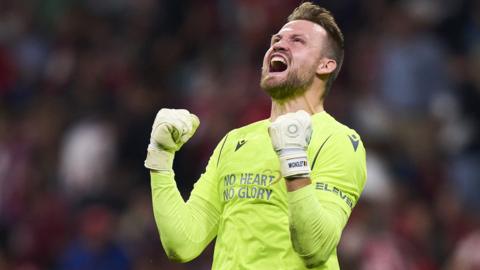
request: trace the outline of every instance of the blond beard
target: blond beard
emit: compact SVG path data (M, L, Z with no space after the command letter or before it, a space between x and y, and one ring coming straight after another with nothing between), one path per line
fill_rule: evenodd
M289 72L285 81L275 84L269 84L266 79L267 75L262 69L262 76L260 84L261 88L265 90L269 94L271 98L278 101L290 99L304 94L307 89L312 85L315 75L315 71L311 70L300 75L299 72Z

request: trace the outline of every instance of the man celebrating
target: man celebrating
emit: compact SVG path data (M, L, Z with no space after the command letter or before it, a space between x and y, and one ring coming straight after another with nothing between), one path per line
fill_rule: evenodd
M271 45L263 60L261 87L273 98L270 118L230 131L215 148L204 173L196 183L188 201L184 202L176 186L172 165L175 152L192 136L199 124L199 118L185 110L163 109L157 114L152 130L145 166L150 169L154 214L163 246L168 256L173 260L184 262L195 259L216 236L215 250L212 269L339 269L336 250L344 226L363 189L366 177L365 150L358 133L339 123L323 109L323 102L340 69L343 59L343 36L330 12L307 1L295 9L279 32L272 37Z

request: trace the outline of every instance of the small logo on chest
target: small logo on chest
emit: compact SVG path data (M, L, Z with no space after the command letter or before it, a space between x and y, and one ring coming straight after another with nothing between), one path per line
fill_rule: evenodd
M235 152L241 148L246 142L246 141L247 140L243 139L239 141L238 140L235 150Z

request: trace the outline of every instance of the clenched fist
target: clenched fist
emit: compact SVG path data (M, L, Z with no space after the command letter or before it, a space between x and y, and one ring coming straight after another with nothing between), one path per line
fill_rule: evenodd
M153 170L162 171L167 171L172 170L172 168L174 153L180 149L182 145L188 141L192 137L199 125L199 121L198 117L183 109L161 109L157 114L153 124L150 140L147 150L147 157L145 161L145 167Z
M281 170L282 176L288 180L299 177L308 177L310 173L310 169L308 163L306 151L312 134L310 115L304 111L301 110L294 113L288 113L277 118L269 127L269 133L273 147L280 159Z

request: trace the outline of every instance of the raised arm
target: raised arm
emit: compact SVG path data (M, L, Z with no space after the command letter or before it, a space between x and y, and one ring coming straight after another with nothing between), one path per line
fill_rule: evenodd
M196 183L187 203L182 198L176 184L172 167L174 154L194 133L199 124L198 118L194 115L185 110L161 109L157 115L153 125L145 166L150 169L153 207L156 224L159 231L162 244L168 257L173 260L181 262L187 262L198 256L215 236L220 213L220 205L216 185L216 157L218 150L215 150L204 173Z
M282 174L285 178L288 192L287 197L289 209L289 223L293 248L304 261L307 267L313 267L328 263L327 261L334 252L339 242L341 234L351 212L352 208L363 188L365 177L365 152L363 145L356 149L349 145L347 135L334 135L329 142L334 146L326 147L322 157L327 156L316 164L313 173L307 161L307 154L306 150L310 139L310 120L308 115L298 112L279 117L270 128L270 133L273 145L280 159ZM291 133L295 130L299 131L295 134Z

